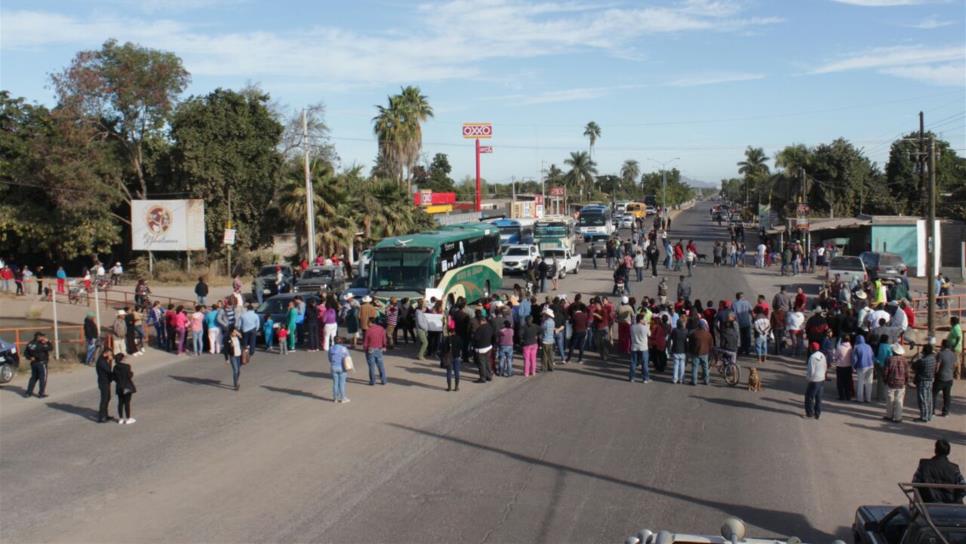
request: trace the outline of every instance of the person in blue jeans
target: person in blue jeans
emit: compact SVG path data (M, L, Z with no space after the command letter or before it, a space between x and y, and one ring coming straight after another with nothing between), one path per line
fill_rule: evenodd
M337 337L333 346L331 346L328 355L333 382L333 402L340 403L348 403L350 400L346 395L346 380L347 374L345 368L345 361L349 356L349 351L343 344L343 340Z
M498 335L499 340L498 345L499 349L498 354L498 362L497 375L504 377L508 377L512 376L513 370L512 364L513 356L513 349L514 331L509 320L503 321L503 327L499 330Z
M629 371L628 380L633 383L637 369L640 368L642 383L649 383L649 358L648 341L650 330L645 320L645 314L641 313L636 317L636 322L631 328L631 362Z
M709 358L714 342L707 322L702 318L699 322L699 326L690 333L688 338L689 348L692 358L692 366L691 385L696 386L698 382L699 371L703 373L703 381L704 385L710 385Z
M369 374L369 385L375 385L375 380L376 373L377 371L382 385L386 385L387 381L384 363L384 352L387 340L386 332L381 320L371 322L364 335L363 346L366 357Z
M673 365L673 372L672 383L676 384L684 382L686 363L686 356L688 332L685 327L685 319L679 319L676 327L672 330L671 337L671 350Z

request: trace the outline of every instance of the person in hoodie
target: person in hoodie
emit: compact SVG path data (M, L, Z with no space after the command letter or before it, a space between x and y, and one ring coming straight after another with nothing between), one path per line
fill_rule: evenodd
M855 345L854 345L851 356L852 366L856 373L856 401L868 403L871 402L873 379L874 355L871 348L865 341L864 335L856 335Z

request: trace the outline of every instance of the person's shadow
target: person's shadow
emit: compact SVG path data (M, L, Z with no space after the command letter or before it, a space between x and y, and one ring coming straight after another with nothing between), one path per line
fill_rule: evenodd
M96 421L98 417L98 411L92 408L80 406L57 402L47 402L46 406L53 409L76 415L88 420Z

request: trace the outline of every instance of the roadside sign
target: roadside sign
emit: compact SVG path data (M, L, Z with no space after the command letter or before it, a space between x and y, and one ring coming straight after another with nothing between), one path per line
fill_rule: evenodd
M236 237L236 229L224 229L223 244L226 245L234 245Z
M565 187L559 186L554 186L556 187L551 187L549 192L550 196L561 197L565 195Z
M493 131L492 123L486 122L477 122L475 123L463 123L462 130L463 137L466 139L492 139Z
M493 147L491 146L480 146L480 153L493 153Z

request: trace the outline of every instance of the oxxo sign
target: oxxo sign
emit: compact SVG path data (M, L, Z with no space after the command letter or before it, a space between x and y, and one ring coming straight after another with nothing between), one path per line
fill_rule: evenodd
M492 123L464 123L462 129L463 137L467 139L488 139L492 138L493 132Z

